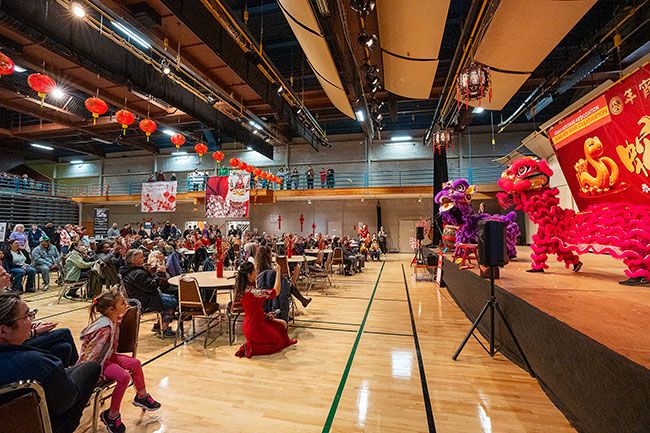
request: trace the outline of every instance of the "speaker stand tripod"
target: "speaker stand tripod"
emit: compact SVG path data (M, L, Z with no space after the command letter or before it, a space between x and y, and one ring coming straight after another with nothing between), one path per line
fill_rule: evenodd
M519 343L503 313L495 296L494 270L494 266L490 266L490 296L483 308L452 357L455 362L471 336L473 336L492 358L496 354L495 345L495 311L498 313L514 343L530 375L535 378L534 373ZM490 313L489 342L489 351L474 334L480 322L489 309Z
M418 239L416 240L417 246L414 257L412 260L411 265L421 263L426 263L422 247L422 240Z

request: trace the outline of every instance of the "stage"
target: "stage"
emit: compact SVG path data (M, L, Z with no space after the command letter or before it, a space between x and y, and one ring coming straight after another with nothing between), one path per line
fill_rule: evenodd
M524 272L530 267L530 247L519 247L519 258L501 269L501 278L496 281L496 296L544 390L554 402L565 414L579 432L592 433L650 433L650 286L631 287L619 285L618 281L625 279L622 263L608 256L584 255L581 259L584 263L582 270L575 274L553 259L549 261L550 268L544 274ZM479 277L477 268L463 271L451 262L449 255L444 265L444 280L451 295L471 321L478 315L489 294L489 281ZM503 344L502 352L521 366L521 360L517 359L515 347L502 326L497 326L497 344ZM484 336L489 320L483 320L480 329ZM472 340L467 344L477 344Z

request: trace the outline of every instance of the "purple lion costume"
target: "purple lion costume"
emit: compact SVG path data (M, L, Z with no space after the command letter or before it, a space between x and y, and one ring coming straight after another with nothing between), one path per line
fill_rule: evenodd
M441 191L437 193L434 200L440 207L440 211L444 224L450 224L460 226L456 234L456 243L477 244L478 238L479 222L487 220L504 222L506 226L506 245L510 258L517 258L516 241L520 234L519 226L515 221L517 213L511 212L506 215L483 213L475 213L471 205L471 200L475 190L475 186L470 184L466 179L458 179L458 180L446 182Z

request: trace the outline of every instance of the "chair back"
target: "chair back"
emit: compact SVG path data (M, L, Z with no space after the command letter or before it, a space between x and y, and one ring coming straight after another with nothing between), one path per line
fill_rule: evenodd
M44 391L41 385L35 381L20 381L0 387L0 411L1 429L2 433L52 433L52 428L50 422Z
M338 264L343 263L343 251L341 247L337 247L333 250L332 257L333 263Z
M301 265L297 263L292 274L291 275L291 283L295 286L297 287L297 283L300 276L300 274L301 268L300 270ZM306 257L305 259L303 255L304 261L306 264Z
M198 282L195 277L185 276L180 277L179 286L179 290L178 294L179 298L179 312L182 316L183 309L193 311L199 310L205 315L206 313Z
M317 254L316 260L315 263L316 266L323 267L324 253L324 251L323 250L319 250Z
M309 264L307 260L306 256L303 255L303 263L305 275L308 278L310 278L310 269Z
M333 254L328 254L328 256L325 265L325 271L327 272L331 272L333 261Z
M117 352L120 353L131 353L131 357L136 357L139 337L139 331L141 311L141 303L136 299L127 299L129 307L125 313L120 324L120 328Z
M276 256L276 262L278 266L279 266L281 271L281 275L288 276L289 276L290 272L289 271L288 261L286 256Z

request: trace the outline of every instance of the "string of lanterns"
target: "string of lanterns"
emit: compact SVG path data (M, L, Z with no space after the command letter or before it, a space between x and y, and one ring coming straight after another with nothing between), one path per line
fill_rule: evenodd
M251 174L256 177L275 183L279 185L284 181L280 178L272 174L252 165L249 165L237 158L231 158L229 161L230 166L234 169L237 169L245 171Z

